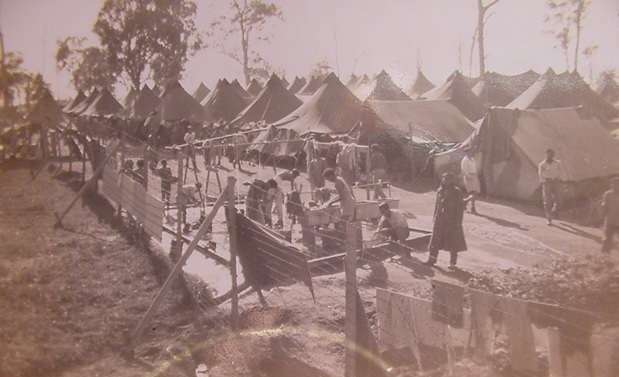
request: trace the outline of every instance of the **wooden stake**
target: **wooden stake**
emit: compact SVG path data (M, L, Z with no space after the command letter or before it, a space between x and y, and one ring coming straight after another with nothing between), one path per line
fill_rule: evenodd
M121 170L120 179L120 191L122 192L123 183L125 174L121 172L123 172L125 163L125 159L124 142L125 136L124 132L121 132L119 143L120 143L120 148L119 146L120 154L120 172ZM117 215L120 219L122 212L122 200L119 200L119 202L117 208Z
M120 145L120 143L118 143L113 146L108 154L103 161L100 166L98 166L93 175L82 187L78 192L75 197L69 205L59 217L55 212L55 215L57 220L54 226L57 227L62 226L62 220L69 212L73 207L77 201L89 188L94 181L95 185L99 176L102 172L105 166L111 157L114 156Z
M160 304L165 294L169 289L176 278L182 270L182 268L200 241L208 231L215 216L228 197L227 191L233 191L236 181L235 177L229 176L227 186L224 192L217 200L211 211L206 217L200 226L195 236L185 251L176 263L157 295L144 315L138 324L132 335L130 345L131 351L141 338L146 327L150 322L154 314L155 310Z
M183 181L183 158L179 158L177 168L178 181L177 186L177 218L176 241L175 247L171 250L170 257L172 261L176 261L180 257L182 253L183 231L184 222L186 222L186 214L183 216L186 210L182 191Z
M348 222L346 225L346 239L345 276L346 280L345 303L345 310L346 312L345 319L346 352L345 357L345 377L356 377L357 373L356 368L357 340L357 325L356 321L357 317L357 283L356 279L357 257L356 247L358 235L358 229L359 223L355 222Z
M229 244L230 246L230 270L231 276L232 296L231 307L232 329L237 330L239 326L238 298L237 273L237 252L238 244L236 219L235 196L235 189L233 185L231 189L227 190L227 196L228 200L226 206L226 210L227 218L226 218L230 240Z

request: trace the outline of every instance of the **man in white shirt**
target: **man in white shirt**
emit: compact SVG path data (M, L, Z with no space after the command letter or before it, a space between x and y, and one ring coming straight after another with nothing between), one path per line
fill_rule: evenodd
M560 182L562 175L562 167L560 161L554 158L555 154L554 150L548 149L546 152L546 159L539 163L538 168L538 174L542 187L543 203L548 225L552 225L553 217L558 209L560 197Z
M465 202L471 204L471 213L476 214L476 208L475 203L477 195L479 195L481 191L480 183L477 166L473 150L470 148L465 151L465 155L461 161L461 171L463 182L468 194L467 198L465 198Z

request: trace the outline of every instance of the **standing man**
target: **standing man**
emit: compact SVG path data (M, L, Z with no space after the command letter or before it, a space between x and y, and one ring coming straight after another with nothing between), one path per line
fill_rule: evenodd
M481 192L481 188L478 171L473 149L470 147L465 150L465 154L461 161L461 172L464 185L467 191L468 196L465 200L465 210L468 202L471 204L471 213L477 214L475 203L476 202L476 198Z
M612 188L604 194L602 204L605 222L604 223L604 239L602 247L602 252L609 253L612 247L614 235L615 233L619 233L619 177L612 178Z
M169 204L170 197L173 177L171 169L167 165L167 160L161 160L161 167L158 172L161 179L161 198L165 205Z
M293 169L289 171L283 171L276 175L273 179L277 184L277 187L274 198L275 212L278 216L278 222L274 225L277 227L283 227L283 217L284 193L283 189L284 181L288 181L290 184L291 191L295 191L294 181L300 174L297 169Z
M353 191L347 183L341 176L337 176L332 168L326 168L323 173L323 177L328 181L334 183L335 189L338 195L337 197L326 203L327 206L338 201L340 202L342 217L341 217L343 221L352 220L354 219L355 205L355 200Z
M424 264L432 266L436 264L439 250L450 251L450 262L449 269L455 270L459 252L468 250L464 236L463 225L463 218L465 205L463 192L456 184L454 175L450 173L444 173L437 194L434 215L434 221L431 240L429 246L430 257Z
M382 182L386 177L387 165L387 161L384 155L380 150L378 144L373 144L371 148L370 161L370 165L371 183L375 184L374 200L379 199L385 199L386 197L382 189Z
M326 160L322 157L315 151L308 165L308 177L311 185L313 189L322 188L324 185L325 181L323 176L323 172L326 168Z
M560 183L562 172L562 167L560 161L555 159L555 151L549 148L546 152L546 159L539 163L538 168L538 173L540 181L542 185L543 203L547 221L547 225L552 225L553 216L555 216L558 209L560 197L559 196Z

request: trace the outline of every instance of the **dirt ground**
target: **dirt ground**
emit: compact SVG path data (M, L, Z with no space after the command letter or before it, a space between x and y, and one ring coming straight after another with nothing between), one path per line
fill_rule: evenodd
M236 334L229 331L229 307L226 303L217 308L194 307L183 301L180 290L172 292L158 311L150 329L135 351L135 359L124 358L123 350L132 331L161 285L165 274L155 252L147 252L129 243L109 220L112 209L99 200L90 201L90 207L78 204L64 222L66 229L54 229L54 211L60 211L70 202L75 189L66 176L54 177L46 170L32 182L28 166L5 166L0 177L0 350L0 376L62 375L67 376L172 376L193 375L197 364L207 364L211 376L281 377L286 376L342 376L344 364L344 273L313 278L316 302L301 283L264 292L270 306L262 308L252 293L241 300L241 331ZM496 275L507 275L519 269L534 270L571 257L581 260L598 259L601 236L600 230L561 221L549 228L536 207L483 199L478 204L479 215L465 215L465 229L469 250L461 255L460 271L450 272L443 268L448 256L441 255L438 268L429 268L419 264L427 255L417 254L407 261L397 257L384 262L386 273L378 282L368 268L358 269L359 289L371 326L375 325L375 287L379 285L423 297L427 297L431 278L439 277L465 283L473 276L487 272ZM400 207L415 216L409 221L412 227L430 229L434 198L430 182L418 182L414 189L392 188L392 195L401 199ZM266 178L273 173L271 168L247 167L245 172L231 172L241 181L255 177ZM618 251L608 261L617 262Z

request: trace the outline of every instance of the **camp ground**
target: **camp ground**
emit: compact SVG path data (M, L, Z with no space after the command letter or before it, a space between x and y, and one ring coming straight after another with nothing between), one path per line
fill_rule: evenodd
M0 5L0 356L0 376L54 376L405 377L616 377L619 346L619 90L614 38L619 7L603 0L558 2L437 0L433 2L372 1L219 1L207 6L195 0L144 2L129 0L86 2L59 0L52 2L10 2Z

